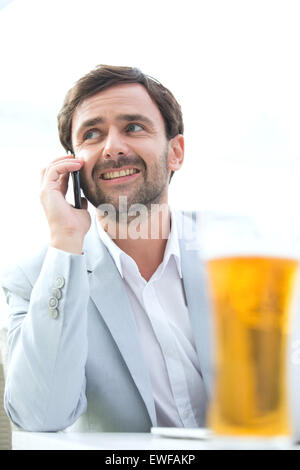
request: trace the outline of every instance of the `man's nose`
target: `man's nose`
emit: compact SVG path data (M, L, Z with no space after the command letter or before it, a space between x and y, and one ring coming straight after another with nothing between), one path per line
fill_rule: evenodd
M116 129L110 129L105 140L103 151L103 159L110 159L117 158L123 155L127 155L129 150L124 138L120 132Z

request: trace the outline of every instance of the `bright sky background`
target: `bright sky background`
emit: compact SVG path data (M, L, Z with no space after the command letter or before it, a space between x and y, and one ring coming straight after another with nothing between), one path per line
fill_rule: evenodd
M0 266L47 241L47 226L39 201L40 170L51 160L64 154L57 137L56 118L66 92L78 78L100 63L136 66L159 80L173 92L182 106L185 124L186 153L184 166L174 177L170 187L170 201L173 206L186 209L193 208L223 211L278 211L279 220L286 213L297 215L300 197L300 67L300 2L288 0L130 0L16 0L0 2L0 51L1 56L0 95L1 217Z

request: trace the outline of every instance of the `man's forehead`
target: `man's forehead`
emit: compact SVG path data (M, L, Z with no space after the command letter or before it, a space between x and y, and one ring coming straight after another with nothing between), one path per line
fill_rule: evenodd
M83 121L91 117L95 117L106 112L109 114L112 113L119 113L121 112L146 114L154 121L159 121L163 126L163 119L158 107L152 99L144 86L138 83L131 83L127 84L118 84L101 91L98 93L85 99L78 105L73 115L72 124L73 131Z
M121 84L115 85L106 89L101 91L98 93L83 100L77 108L77 112L85 108L90 107L94 105L103 105L103 106L111 104L118 103L125 105L145 105L157 107L152 100L145 87L139 83L123 83Z

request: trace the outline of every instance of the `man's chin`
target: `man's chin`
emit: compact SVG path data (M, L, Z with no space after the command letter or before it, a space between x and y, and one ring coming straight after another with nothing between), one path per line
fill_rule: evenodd
M145 185L137 190L125 192L124 189L121 194L113 194L112 191L109 195L99 191L95 194L91 194L88 190L84 194L88 201L99 211L110 211L110 213L121 214L127 214L131 207L134 210L139 208L134 206L140 206L141 211L151 209L151 204L159 204L163 198L164 186L160 187L146 188Z

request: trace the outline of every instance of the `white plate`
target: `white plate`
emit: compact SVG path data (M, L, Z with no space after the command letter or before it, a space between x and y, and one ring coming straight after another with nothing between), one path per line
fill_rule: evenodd
M188 428L166 427L151 427L151 434L163 437L189 439L199 439L204 440L209 439L212 435L212 431L208 429L204 428Z

